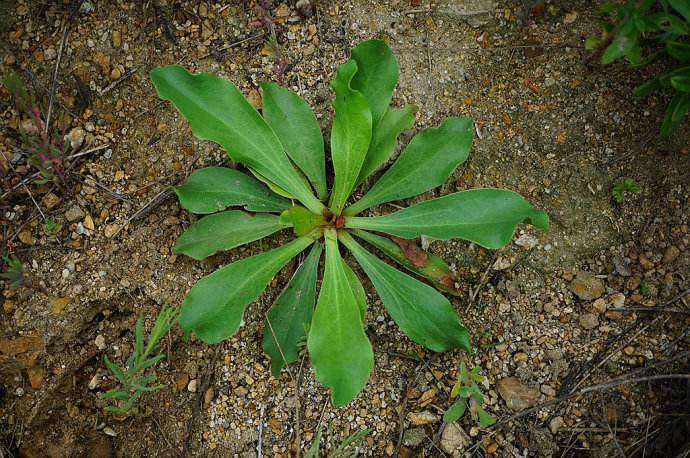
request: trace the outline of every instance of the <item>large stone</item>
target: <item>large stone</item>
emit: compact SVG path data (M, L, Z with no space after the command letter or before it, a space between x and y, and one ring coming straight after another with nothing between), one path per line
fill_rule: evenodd
M65 214L65 218L70 222L74 222L79 220L83 218L85 215L84 211L78 206L74 204Z
M420 426L428 424L437 422L439 420L439 416L427 410L419 412L412 412L408 413L406 417L408 421L409 421L416 426Z
M578 296L581 300L590 301L597 299L603 295L606 290L602 281L589 272L578 272L576 277L570 284L571 291Z
M414 447L419 446L425 440L427 436L423 428L418 427L405 430L403 437L403 444L407 446Z
M470 438L460 426L453 422L446 425L441 436L440 445L441 450L455 458L461 457L464 451L470 443Z
M540 395L539 391L533 388L528 387L524 385L515 377L509 377L500 380L496 386L499 393L506 403L509 408L515 411L521 411L526 409L535 405L539 399Z

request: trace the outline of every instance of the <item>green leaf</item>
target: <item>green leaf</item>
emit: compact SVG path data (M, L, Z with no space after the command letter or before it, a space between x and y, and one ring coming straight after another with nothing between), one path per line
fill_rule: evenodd
M453 348L462 348L470 352L470 341L468 331L459 323L459 317L447 299L433 288L392 267L368 252L345 232L341 237L341 241L347 246L372 282L386 309L404 333L411 339L438 353Z
M142 316L137 321L135 327L135 354L137 355L136 359L139 360L143 356L144 346L144 340L143 331L144 321Z
M194 331L201 340L207 343L217 343L234 334L239 328L246 305L258 298L276 273L290 260L313 242L311 238L301 237L283 246L230 264L199 280L186 296L181 307L180 326L185 332Z
M343 262L343 266L345 270L349 285L355 296L360 312L362 320L363 322L365 317L367 306L366 293L362 284L358 276L347 263Z
M359 441L372 431L369 429L365 429L353 433L343 440L337 448L330 454L328 458L350 458L358 456L356 455L349 454L351 446Z
M443 418L444 423L451 423L456 421L461 418L464 414L466 410L466 400L463 398L459 399L444 413Z
M685 0L668 0L670 5L684 17L686 21L690 22L690 4Z
M110 399L125 400L129 398L129 394L126 392L120 389L112 389L100 395L100 399Z
M365 97L358 91L352 89L350 85L353 77L357 70L356 61L350 60L338 68L337 77L330 83L337 96L333 104L335 112L331 133L331 154L335 176L335 180L331 195L330 208L336 215L340 214L344 205L354 188L368 149L372 133L372 117Z
M389 168L364 197L346 210L345 215L354 215L372 206L417 195L443 184L459 164L465 161L470 151L473 135L473 124L471 118L450 117L446 119L440 127L426 129L414 137L393 165Z
M678 91L683 92L690 92L690 76L676 76L671 78L671 83L672 87Z
M431 253L418 248L418 253L413 257L408 253L402 249L400 245L385 237L355 229L353 234L371 244L380 250L406 269L431 281L436 288L456 296L461 295L461 291L455 287L455 275L445 261L441 258ZM398 239L398 241L404 241L410 244L415 243L402 239Z
M246 210L256 212L280 212L290 207L291 203L287 200L272 193L258 182L249 176L236 170L222 167L208 167L193 172L182 185L174 188L183 208L197 214L208 214L221 211L230 206L243 206Z
M690 93L680 92L676 93L667 107L661 129L661 133L662 137L668 137L677 129L686 113L690 110Z
M362 42L352 49L351 57L357 64L357 72L352 79L351 84L352 88L359 91L366 97L372 116L372 125L375 130L386 112L399 76L398 64L393 53L383 40L372 39Z
M665 45L667 53L673 58L682 62L690 61L690 44L677 42L678 41L668 41Z
M140 367L142 370L152 366L161 360L165 358L166 354L160 354L148 359L142 363L141 363Z
M661 86L658 76L654 78L649 80L644 83L636 88L635 89L633 94L637 97L645 97L649 95L653 91Z
M317 380L332 390L332 401L335 406L342 406L354 398L365 386L373 366L373 350L363 328L363 323L356 295L349 286L349 280L339 250L335 230L329 229L325 232L326 254L325 269L320 293L308 336L307 345Z
M255 109L248 102L234 84L227 80L208 73L191 74L180 65L171 65L151 70L150 75L160 98L173 102L177 109L190 123L194 134L199 138L213 141L223 146L233 160L243 163L298 198L302 203L316 213L320 213L324 207L313 195L307 182L299 171L295 169L285 153L277 136Z
M586 39L584 45L585 49L589 51L594 49L599 46L600 42L601 44L601 40L599 37L595 36L591 36Z
M398 136L403 131L412 128L414 124L415 118L416 106L408 105L402 108L389 108L375 129L373 130L372 137L363 165L356 183L358 185L374 172L391 157L395 150Z
M262 82L261 86L263 94L263 104L262 113L267 122L276 134L284 147L287 154L292 160L305 174L313 186L319 198L324 200L327 195L324 146L323 137L317 120L313 112L305 100L295 93L274 83Z
M478 416L479 422L481 428L487 428L492 425L496 423L496 419L486 411L479 405L477 403L476 408L476 412Z
M549 228L548 216L545 212L534 208L518 194L508 190L487 188L470 190L451 194L419 203L388 215L375 217L354 217L346 218L346 227L379 231L409 239L424 235L437 239L446 240L452 238L461 238L474 242L483 247L494 249L502 247L509 242L517 225L524 221L528 221L535 226L545 231Z
M308 451L304 456L304 458L319 458L320 448L320 444L322 433L320 429L316 434L312 443Z
M227 250L263 238L289 226L281 222L280 217L276 215L259 213L252 215L239 210L230 210L206 216L194 223L178 238L174 249L175 253L182 253L195 259L201 260L221 250Z
M292 225L297 236L302 236L310 234L314 229L325 226L326 224L325 218L321 215L316 215L303 207L295 206L282 213L280 217L280 222L285 225Z
M302 263L292 278L268 311L264 324L263 349L271 358L271 373L277 379L284 365L297 361L299 356L298 345L305 335L305 328L311 320L316 299L316 285L319 262L323 249L321 244L317 243L313 247L307 259Z
M115 363L110 361L106 354L104 356L104 362L107 368L112 372L115 377L121 384L126 385L127 383L127 379L123 371L120 366Z
M295 196L293 195L265 177L255 170L249 167L249 171L260 181L266 185L271 191L279 196L289 199L295 199Z
M624 24L623 24L610 45L606 49L602 55L601 59L602 65L607 65L624 56L637 44L638 39L638 35L635 29L634 22L630 21Z

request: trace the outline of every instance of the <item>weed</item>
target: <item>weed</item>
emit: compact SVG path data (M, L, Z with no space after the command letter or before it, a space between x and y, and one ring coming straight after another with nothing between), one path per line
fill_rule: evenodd
M443 419L445 423L451 423L463 417L469 407L472 418L474 422L478 422L481 428L486 428L492 425L496 422L495 418L481 407L484 402L484 398L478 384L485 383L485 377L480 374L480 369L478 366L468 371L464 363L461 363L459 377L451 392L450 398L458 398L456 402L445 412Z
M641 189L638 183L634 179L625 177L617 180L612 189L612 195L615 201L619 204L623 203L630 195L635 193L639 193Z
M398 64L392 52L381 39L359 43L333 80L335 114L330 135L330 155L334 172L332 188L327 189L325 144L316 117L302 97L274 83L262 83L263 99L262 117L231 82L207 73L193 75L177 64L155 69L149 73L160 97L171 101L191 125L195 135L221 144L233 160L245 166L255 178L232 168L212 167L198 170L175 190L184 209L204 216L179 237L174 251L200 260L220 251L240 246L291 227L297 238L283 246L234 262L201 279L188 293L181 307L180 325L185 332L194 332L203 342L218 343L238 332L246 306L258 298L282 266L311 246L311 251L265 316L263 348L271 358L273 376L279 377L282 367L297 360L304 335L316 378L331 390L334 405L344 405L364 388L373 367L373 349L364 329L367 301L360 279L341 257L340 242L349 250L373 284L385 308L403 332L413 340L436 352L459 348L470 350L470 336L449 300L430 285L398 270L365 249L354 237L364 241L443 291L455 289L452 272L445 262L409 242L423 235L442 240L461 238L493 250L509 243L519 223L528 222L548 231L548 216L514 192L500 189L472 189L421 202L388 215L358 216L363 212L384 203L406 199L441 186L470 153L473 136L473 120L465 117L449 117L437 128L426 129L413 138L390 167L360 199L349 205L351 194L393 156L399 134L413 126L416 107L388 107L398 78ZM325 245L325 266L317 301L317 277ZM392 239L369 231L391 234ZM223 211L231 206L244 208Z
M21 260L14 255L10 254L2 255L2 259L0 262L0 279L8 281L11 287L16 288L24 285L25 281L23 267Z

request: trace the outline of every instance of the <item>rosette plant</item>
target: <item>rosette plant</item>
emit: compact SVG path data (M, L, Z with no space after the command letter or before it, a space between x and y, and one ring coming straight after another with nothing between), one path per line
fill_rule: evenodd
M190 123L195 136L219 143L234 161L244 166L252 175L231 168L211 167L193 172L184 184L175 189L183 208L204 216L189 227L177 240L176 251L200 260L222 250L228 250L284 230L292 230L297 238L281 247L236 261L199 280L189 291L181 307L180 325L185 332L193 332L204 342L217 343L233 335L240 327L246 306L257 299L284 265L311 246L310 251L265 316L263 348L271 358L272 374L278 377L284 365L296 361L304 338L317 379L331 390L333 405L344 405L364 388L373 367L373 350L365 331L367 300L361 281L343 258L340 245L344 245L371 281L388 313L409 338L436 352L459 348L470 351L470 337L448 299L435 288L456 294L452 271L442 259L423 251L410 240L423 236L443 240L461 238L488 248L498 248L509 242L517 225L525 221L547 231L548 217L513 191L497 189L474 189L424 201L392 213L363 217L361 213L387 202L400 201L440 186L469 155L474 126L470 118L449 117L437 128L428 128L415 136L363 197L350 205L352 192L394 155L399 133L413 126L415 107L394 108L389 106L398 77L398 62L382 40L368 40L353 48L350 59L339 67L331 86L335 93L334 114L330 134L330 165L326 160L326 150L318 121L306 102L298 94L272 83L262 83L262 114L257 111L231 82L208 73L191 74L178 64L154 69L149 73L160 97L171 102ZM362 241L400 264L414 275L403 273L365 249ZM317 295L320 259L326 251L320 289Z

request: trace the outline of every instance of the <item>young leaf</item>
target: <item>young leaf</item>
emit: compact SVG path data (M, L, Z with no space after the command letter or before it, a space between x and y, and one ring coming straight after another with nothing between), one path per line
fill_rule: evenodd
M297 361L299 356L298 345L305 335L305 326L309 324L311 320L316 299L316 285L319 261L323 249L321 244L317 243L313 246L308 257L297 270L292 278L268 311L264 324L263 349L271 358L271 373L277 379L284 365Z
M672 87L678 91L683 92L690 92L690 76L673 76L670 80Z
M115 363L110 361L106 354L104 357L104 362L106 366L111 371L118 381L124 385L127 383L127 379L125 375L120 366Z
M321 215L316 215L303 207L295 206L282 213L280 217L280 222L285 225L290 225L294 227L295 235L302 236L309 234L316 228L325 226L326 222L324 217Z
M339 252L336 231L330 228L325 234L326 254L325 269L321 289L308 336L307 344L316 377L321 383L332 390L332 403L336 406L344 405L356 396L366 384L373 366L373 350L363 328L363 323L356 295L350 286L344 263Z
M667 53L677 60L684 62L690 61L690 44L673 41L668 41L665 46Z
M601 59L602 65L608 65L617 59L626 55L637 44L638 36L633 22L629 21L622 25L616 34L611 44L606 49L602 55Z
M535 209L517 193L507 190L487 188L469 190L422 202L388 215L375 217L354 217L346 218L346 227L375 230L410 239L424 235L438 239L462 238L476 243L486 248L497 249L509 242L517 225L527 220L537 227L545 231L549 228L548 215L543 211Z
M390 266L365 250L349 234L343 233L340 239L347 246L372 282L385 307L400 328L410 339L438 352L454 348L462 348L470 352L470 341L468 331L459 323L459 317L447 299L433 288Z
M408 105L402 108L389 108L372 133L372 139L358 178L356 184L358 185L374 172L391 157L394 152L399 134L403 131L413 127L415 119L414 115L417 110L416 106Z
M667 107L661 129L661 133L662 137L668 137L678 128L684 116L690 109L690 93L680 92L676 93Z
M444 413L443 418L444 423L451 423L456 421L463 416L466 410L466 401L464 398L460 398Z
M135 350L136 358L140 364L141 358L145 355L143 354L144 348L144 340L143 331L144 321L142 316L137 321L135 327Z
M475 407L479 422L481 428L487 428L492 425L496 423L496 419L492 416L478 404Z
M309 179L320 199L324 199L327 195L325 167L325 159L323 137L315 115L307 103L297 94L276 84L264 82L261 86L263 94L263 115L269 125L276 134L284 147L287 154Z
M283 246L230 264L201 279L188 293L181 306L180 325L184 331L194 331L201 340L207 343L217 343L234 334L240 325L246 305L258 298L275 274L291 259L311 244L313 240L307 237L301 237Z
M633 93L634 97L645 97L647 96L656 89L660 87L661 85L659 77L657 76L636 87Z
M236 170L223 167L208 167L193 172L182 185L174 188L182 207L196 214L208 214L221 211L230 206L243 206L246 210L256 212L280 212L290 207L291 203L287 200L272 193L258 182L249 176Z
M358 177L370 143L372 132L372 116L365 97L358 91L351 88L351 81L357 70L356 61L350 60L338 68L337 77L330 83L337 96L333 104L335 111L331 133L331 154L335 176L335 180L331 195L330 208L338 216L341 212L343 207L354 187Z
M426 129L414 137L393 165L388 169L363 198L344 211L346 215L354 215L369 207L382 203L414 196L439 186L445 182L459 164L465 161L470 151L473 135L473 124L470 118L451 117L446 119L440 127Z
M304 458L319 458L320 448L320 444L322 433L320 429L316 434L312 443L306 454L305 453Z
M179 65L170 65L151 70L150 75L160 98L173 102L177 109L190 123L194 134L199 138L213 141L223 146L231 158L252 168L296 197L306 206L316 213L321 213L324 207L311 192L308 184L300 172L295 169L285 153L279 140L273 131L259 114L248 102L234 84L227 80L208 73L192 74Z
M422 262L414 262L406 252L397 244L388 238L364 231L354 229L353 234L373 245L399 264L414 273L423 277L432 282L435 287L452 295L459 296L462 292L454 286L456 280L455 275L445 261L432 253L419 249L423 255L419 257Z
M177 253L182 253L195 259L201 260L221 250L227 250L263 238L289 226L281 222L279 216L270 214L260 214L251 215L239 210L231 210L209 215L192 224L177 240L174 250Z
M357 72L352 79L351 87L360 92L366 97L372 116L372 128L376 129L387 110L399 75L398 65L394 54L383 40L372 39L362 42L352 49L351 57L357 64Z

